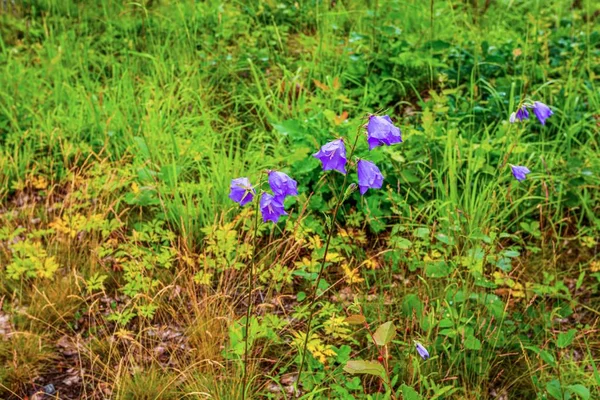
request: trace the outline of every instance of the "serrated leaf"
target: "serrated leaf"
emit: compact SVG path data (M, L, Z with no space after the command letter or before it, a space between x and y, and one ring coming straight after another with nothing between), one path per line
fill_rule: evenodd
M557 344L556 342L558 348L563 348L567 347L572 344L573 341L577 332L577 330L575 329L571 329L567 332L563 332L558 335Z
M392 321L388 321L378 327L373 336L376 344L380 346L384 346L388 344L392 341L396 334L396 329Z
M345 318L345 322L351 325L362 325L366 322L366 318L362 315L352 315Z
M480 350L481 348L481 341L474 336L470 335L465 339L464 344L466 349L473 350Z
M411 387L404 384L402 384L401 388L402 392L403 400L420 400L421 396L416 392L414 388Z
M366 374L380 377L385 379L385 370L382 364L378 362L373 361L359 360L350 360L345 364L344 371L351 374Z
M440 261L428 262L425 268L425 273L427 277L434 278L439 278L448 276L452 272L450 268L446 262L442 260L438 260Z

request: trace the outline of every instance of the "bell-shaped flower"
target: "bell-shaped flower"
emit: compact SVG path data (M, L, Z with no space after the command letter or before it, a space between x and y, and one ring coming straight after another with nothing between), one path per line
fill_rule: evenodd
M283 199L287 196L298 196L297 186L297 182L286 174L282 172L274 171L269 171L268 181L269 185L275 196Z
M415 342L415 346L418 353L421 357L423 360L427 360L430 356L428 351L427 350L423 345L418 342Z
M370 188L377 189L381 188L384 178L377 166L373 163L369 161L360 159L358 162L357 168L358 178L358 183L360 190L361 196Z
M244 177L240 178L232 179L230 187L230 191L229 198L235 202L242 206L252 201L255 194L255 190L252 187L248 178Z
M515 178L516 179L520 182L526 179L526 175L530 173L531 172L527 167L523 166L517 166L511 165L512 173Z
M263 193L260 200L260 207L264 222L271 221L277 223L281 215L289 215L285 212L283 202L283 198L276 197L268 193Z
M516 121L517 120L522 121L529 118L529 113L526 107L522 106L517 112L513 112L510 117L510 123L515 123Z
M331 170L336 170L344 174L346 174L345 166L347 161L346 154L346 149L342 138L328 143L322 146L319 152L313 155L316 158L320 160L324 171Z
M553 114L552 110L546 105L543 103L537 101L533 104L532 108L535 115L538 119L542 125L545 125L545 121Z
M366 127L367 129L367 133L369 148L371 150L376 147L382 145L390 145L402 142L401 133L400 129L393 125L392 121L388 115L380 116L375 116L370 116Z

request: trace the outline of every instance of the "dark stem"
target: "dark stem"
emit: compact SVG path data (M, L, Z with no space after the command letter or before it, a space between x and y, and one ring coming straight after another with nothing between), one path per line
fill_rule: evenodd
M242 380L242 400L245 400L246 396L247 373L248 367L248 360L249 348L248 350L250 331L249 333L250 325L250 318L252 306L252 295L254 288L254 276L253 272L256 254L258 224L259 206L259 196L257 192L255 203L255 211L254 226L252 256L251 260L247 268L248 282L246 318L245 325L245 335L244 364L244 368ZM262 174L261 174L258 187L260 189L262 178Z
M316 295L319 283L323 274L330 243L334 230L336 217L341 206L345 199L345 188L349 172L347 172L343 179L342 190L338 198L331 220L328 235L326 241L324 253L316 281L312 288L309 306L309 317L307 323L306 335L303 343L302 356L297 378L295 385L296 387L296 393L301 377L306 358L308 341L310 334L314 313L313 307L317 297ZM359 138L361 126L358 128L354 143L350 150L348 160L351 160Z

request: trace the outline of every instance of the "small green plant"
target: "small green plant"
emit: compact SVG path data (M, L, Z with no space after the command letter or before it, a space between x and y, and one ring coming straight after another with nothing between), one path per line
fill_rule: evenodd
M120 377L119 382L115 390L116 394L115 398L121 400L153 400L158 399L173 400L181 398L178 388L178 382L176 374L164 370L156 366L152 366L146 369L136 371L130 374L128 373Z

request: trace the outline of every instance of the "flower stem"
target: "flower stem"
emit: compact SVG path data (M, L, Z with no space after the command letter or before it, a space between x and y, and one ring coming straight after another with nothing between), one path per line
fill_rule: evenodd
M307 323L307 327L303 345L301 362L299 367L298 374L295 384L295 391L298 392L298 388L306 359L308 342L310 334L312 322L315 314L313 309L317 296L317 291L319 283L323 274L327 256L331 240L334 230L336 217L341 206L345 199L345 188L349 172L344 175L342 190L337 200L331 220L328 235L326 240L325 249L316 281L313 286L310 297L309 310L309 317ZM360 128L359 126L355 140L350 150L348 160L351 160L360 136Z
M253 236L252 256L247 268L248 281L247 298L248 296L246 312L244 347L244 368L242 380L242 400L246 400L246 388L247 382L249 345L250 327L250 320L252 305L252 295L254 288L254 273L253 273L257 249L256 251L257 241L259 205L259 199L260 197L257 193L255 203L255 210ZM262 174L261 174L258 187L260 188L262 179Z

